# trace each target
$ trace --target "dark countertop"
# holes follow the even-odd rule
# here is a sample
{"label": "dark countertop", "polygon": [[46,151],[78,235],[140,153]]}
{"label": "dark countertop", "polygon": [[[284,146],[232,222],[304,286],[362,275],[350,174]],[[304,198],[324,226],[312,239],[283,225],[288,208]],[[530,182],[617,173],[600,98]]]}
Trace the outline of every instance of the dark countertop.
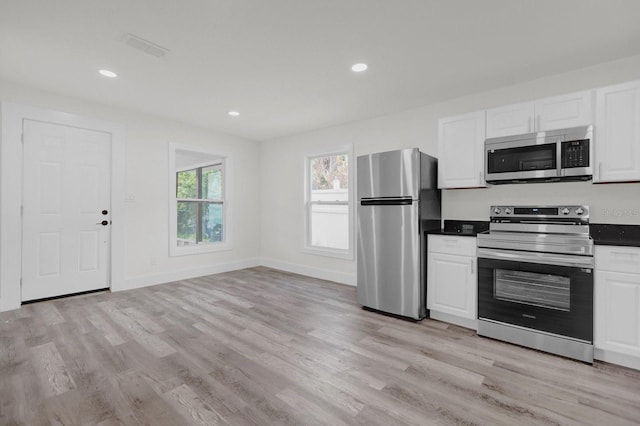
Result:
{"label": "dark countertop", "polygon": [[589,225],[591,237],[594,239],[594,244],[600,245],[629,246],[640,247],[640,225],[629,225],[607,224],[596,224],[592,223]]}
{"label": "dark countertop", "polygon": [[442,235],[465,236],[475,237],[479,233],[488,230],[489,225],[489,221],[468,221],[448,220],[444,220],[444,229],[436,229],[425,232],[430,235]]}
{"label": "dark countertop", "polygon": [[[595,245],[631,246],[634,247],[640,247],[640,225],[599,224],[590,223],[590,233]],[[484,232],[489,229],[489,221],[469,221],[445,220],[443,229],[436,229],[425,232],[430,235],[441,235],[464,236],[476,237],[478,233]]]}

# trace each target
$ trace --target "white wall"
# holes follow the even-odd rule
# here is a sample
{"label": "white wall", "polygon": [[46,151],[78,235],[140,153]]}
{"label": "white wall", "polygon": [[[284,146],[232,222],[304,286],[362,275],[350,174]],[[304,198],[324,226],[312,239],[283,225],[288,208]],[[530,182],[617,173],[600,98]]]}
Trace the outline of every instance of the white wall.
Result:
{"label": "white wall", "polygon": [[[301,251],[303,226],[303,172],[304,156],[353,143],[355,155],[407,147],[415,147],[437,157],[437,119],[446,116],[621,82],[640,78],[640,55],[625,59],[546,78],[386,116],[259,143],[194,127],[131,111],[91,103],[0,80],[0,101],[9,101],[121,123],[126,127],[126,193],[134,195],[135,201],[126,203],[126,283],[129,288],[264,263],[270,266],[355,285],[356,260],[345,260],[308,254]],[[233,190],[233,249],[229,251],[170,258],[168,254],[168,142],[188,144],[231,153],[234,163]],[[464,219],[487,220],[489,205],[494,204],[584,203],[591,205],[593,222],[640,224],[640,183],[599,185],[587,183],[560,183],[493,187],[488,189],[447,190],[443,194],[443,214],[445,219]],[[156,257],[157,265],[151,265],[151,257]]]}
{"label": "white wall", "polygon": [[[301,273],[324,277],[351,284],[355,283],[356,261],[329,258],[302,253],[303,160],[305,154],[347,143],[354,144],[355,155],[401,148],[417,147],[426,153],[437,156],[437,122],[439,118],[494,107],[613,84],[640,78],[640,55],[624,59],[483,93],[475,94],[452,100],[370,120],[366,120],[265,142],[260,146],[263,165],[261,180],[262,190],[262,229],[261,252],[266,264]],[[640,224],[640,183],[596,185],[588,183],[567,183],[499,186],[483,189],[443,190],[443,218],[449,219],[488,220],[489,206],[493,204],[539,204],[570,203],[591,205],[592,222]]]}
{"label": "white wall", "polygon": [[[197,128],[124,109],[113,108],[83,101],[0,80],[0,101],[6,101],[75,114],[123,124],[126,132],[126,193],[135,198],[126,202],[126,240],[125,285],[129,288],[255,265],[259,263],[260,239],[260,208],[256,201],[259,197],[260,164],[258,142]],[[233,160],[232,193],[232,250],[227,251],[176,257],[169,257],[168,252],[168,145],[171,141],[230,154]],[[156,261],[157,265],[152,265],[152,256]]]}

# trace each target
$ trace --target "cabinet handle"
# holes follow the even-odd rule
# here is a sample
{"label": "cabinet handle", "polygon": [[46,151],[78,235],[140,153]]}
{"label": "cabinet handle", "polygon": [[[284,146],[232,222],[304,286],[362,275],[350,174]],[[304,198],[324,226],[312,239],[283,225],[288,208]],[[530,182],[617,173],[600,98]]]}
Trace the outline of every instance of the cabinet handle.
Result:
{"label": "cabinet handle", "polygon": [[472,275],[474,272],[474,261],[473,258],[470,262],[470,271]]}
{"label": "cabinet handle", "polygon": [[598,180],[601,180],[602,162],[599,162],[598,165]]}
{"label": "cabinet handle", "polygon": [[479,173],[479,184],[482,185],[483,183],[483,173],[481,170]]}

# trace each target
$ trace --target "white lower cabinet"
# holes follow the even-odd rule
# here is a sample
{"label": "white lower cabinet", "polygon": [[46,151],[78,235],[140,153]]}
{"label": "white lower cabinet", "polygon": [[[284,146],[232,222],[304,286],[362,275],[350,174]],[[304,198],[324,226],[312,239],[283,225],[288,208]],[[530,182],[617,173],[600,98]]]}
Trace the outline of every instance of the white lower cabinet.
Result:
{"label": "white lower cabinet", "polygon": [[596,351],[595,357],[601,360],[622,365],[633,368],[640,369],[640,248],[632,247],[597,246],[595,253],[596,268],[595,273],[594,317],[594,343]]}
{"label": "white lower cabinet", "polygon": [[476,238],[438,235],[428,235],[427,282],[427,307],[432,318],[452,323],[477,330],[477,273]]}

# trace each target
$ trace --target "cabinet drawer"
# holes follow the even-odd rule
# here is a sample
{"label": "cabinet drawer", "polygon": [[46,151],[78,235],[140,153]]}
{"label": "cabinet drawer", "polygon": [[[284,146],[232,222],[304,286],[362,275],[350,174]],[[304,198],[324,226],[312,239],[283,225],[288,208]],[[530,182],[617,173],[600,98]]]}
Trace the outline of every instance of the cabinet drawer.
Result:
{"label": "cabinet drawer", "polygon": [[428,252],[458,255],[465,256],[476,256],[476,237],[463,237],[439,235],[428,235]]}
{"label": "cabinet drawer", "polygon": [[640,248],[632,247],[602,246],[595,246],[595,266],[597,270],[616,272],[633,273],[640,274]]}

